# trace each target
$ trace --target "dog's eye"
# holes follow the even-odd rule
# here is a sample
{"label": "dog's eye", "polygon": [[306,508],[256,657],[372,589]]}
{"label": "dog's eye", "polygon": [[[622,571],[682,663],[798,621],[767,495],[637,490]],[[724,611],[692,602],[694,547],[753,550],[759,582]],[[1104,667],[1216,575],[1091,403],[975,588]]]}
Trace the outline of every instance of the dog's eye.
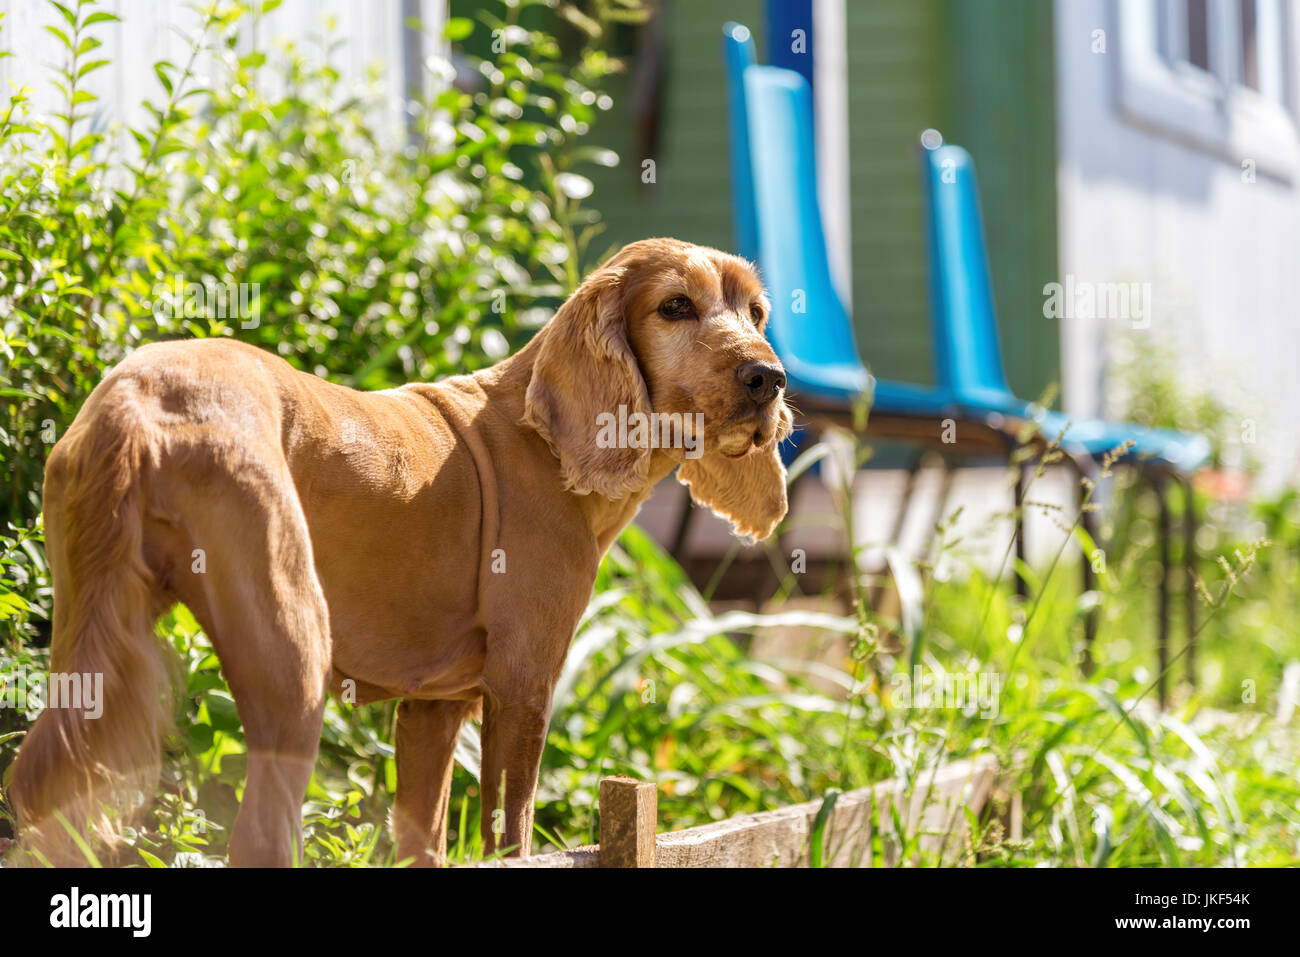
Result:
{"label": "dog's eye", "polygon": [[661,303],[658,311],[664,318],[673,320],[695,317],[695,310],[692,301],[684,296],[675,296]]}
{"label": "dog's eye", "polygon": [[751,304],[750,309],[750,315],[755,324],[761,324],[765,316],[763,308],[759,303],[756,302]]}

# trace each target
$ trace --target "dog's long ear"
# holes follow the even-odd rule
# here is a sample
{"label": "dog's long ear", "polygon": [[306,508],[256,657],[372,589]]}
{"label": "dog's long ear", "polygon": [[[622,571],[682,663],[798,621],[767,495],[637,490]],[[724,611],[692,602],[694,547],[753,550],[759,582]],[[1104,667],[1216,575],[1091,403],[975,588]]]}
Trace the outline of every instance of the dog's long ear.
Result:
{"label": "dog's long ear", "polygon": [[539,431],[559,460],[567,488],[579,494],[596,493],[615,500],[646,485],[650,458],[648,447],[622,448],[600,438],[606,415],[619,419],[621,406],[627,416],[650,413],[649,392],[627,338],[623,288],[623,269],[606,265],[588,278],[538,334],[541,341],[526,394],[524,423]]}
{"label": "dog's long ear", "polygon": [[792,417],[782,401],[781,421],[774,439],[767,448],[753,448],[744,456],[731,458],[715,453],[684,461],[678,470],[678,480],[688,486],[693,499],[729,521],[737,535],[755,541],[767,538],[786,514],[788,505],[785,469],[779,451],[780,443],[792,430]]}

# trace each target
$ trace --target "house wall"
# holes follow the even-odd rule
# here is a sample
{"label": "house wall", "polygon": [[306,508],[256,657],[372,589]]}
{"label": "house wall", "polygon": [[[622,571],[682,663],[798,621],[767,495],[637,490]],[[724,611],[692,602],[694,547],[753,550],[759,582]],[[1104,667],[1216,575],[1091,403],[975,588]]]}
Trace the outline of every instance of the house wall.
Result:
{"label": "house wall", "polygon": [[880,378],[922,383],[933,383],[923,204],[918,153],[921,131],[942,125],[943,95],[939,48],[941,12],[938,0],[892,0],[886,2],[846,3],[846,29],[852,303],[859,348],[868,367]]}
{"label": "house wall", "polygon": [[[272,39],[291,38],[301,51],[314,51],[324,39],[343,41],[330,51],[329,58],[346,83],[370,83],[369,68],[383,67],[383,76],[373,81],[384,100],[394,130],[400,135],[404,123],[405,62],[403,58],[404,24],[407,17],[419,17],[432,24],[445,18],[446,0],[285,0],[279,8],[261,18],[258,28],[258,48],[273,51]],[[148,98],[161,105],[167,96],[154,73],[154,62],[166,59],[181,68],[189,58],[190,38],[195,37],[202,20],[191,4],[162,0],[104,0],[93,9],[118,15],[123,22],[95,24],[89,32],[104,44],[82,60],[109,59],[111,65],[88,74],[83,85],[99,97],[90,122],[96,129],[111,129],[114,124],[139,126],[151,121],[142,104]],[[12,84],[32,87],[32,104],[39,113],[59,108],[62,95],[54,88],[52,65],[62,64],[65,53],[59,40],[44,28],[49,24],[65,30],[66,25],[53,6],[43,0],[0,0],[0,50],[13,54],[0,60],[0,103],[7,102]],[[244,36],[244,43],[252,50],[252,36]],[[197,64],[201,75],[206,64]]]}
{"label": "house wall", "polygon": [[[1211,151],[1120,112],[1116,87],[1124,38],[1119,5],[1101,0],[1058,0],[1056,7],[1056,65],[1058,96],[1058,145],[1059,271],[1089,282],[1150,282],[1152,311],[1150,328],[1115,320],[1064,320],[1060,326],[1065,408],[1073,414],[1112,413],[1119,385],[1108,357],[1126,338],[1138,357],[1171,354],[1183,380],[1211,392],[1235,410],[1236,418],[1255,421],[1256,443],[1249,449],[1229,443],[1224,451],[1228,461],[1252,451],[1263,463],[1265,487],[1298,475],[1300,380],[1293,372],[1300,356],[1300,326],[1293,285],[1300,268],[1300,196],[1294,167],[1289,179],[1258,170],[1254,182],[1243,182],[1242,154]],[[1300,5],[1288,1],[1292,67],[1288,81],[1291,109],[1297,101],[1295,54],[1300,53]],[[1094,30],[1106,30],[1106,53],[1094,52]],[[1238,442],[1250,423],[1242,421],[1242,429],[1228,429]]]}
{"label": "house wall", "polygon": [[[653,143],[645,140],[643,131],[652,124],[637,112],[639,104],[651,103],[645,62],[638,62],[635,48],[624,59],[629,71],[605,84],[615,106],[594,124],[590,141],[614,150],[621,160],[616,168],[585,170],[596,186],[590,204],[600,211],[606,227],[587,253],[592,262],[626,242],[654,236],[667,236],[726,250],[733,249],[730,168],[722,27],[729,19],[750,26],[759,52],[765,49],[762,0],[671,0],[663,6],[663,68],[657,135]],[[654,182],[643,182],[643,162],[654,160]]]}
{"label": "house wall", "polygon": [[1056,140],[1052,6],[1042,0],[941,0],[938,69],[943,77],[944,119],[939,128],[947,141],[967,148],[975,164],[998,322],[1001,351],[1008,385],[1015,394],[1032,401],[1060,382],[1058,327],[1042,318],[1042,287],[1054,277],[1057,266]]}

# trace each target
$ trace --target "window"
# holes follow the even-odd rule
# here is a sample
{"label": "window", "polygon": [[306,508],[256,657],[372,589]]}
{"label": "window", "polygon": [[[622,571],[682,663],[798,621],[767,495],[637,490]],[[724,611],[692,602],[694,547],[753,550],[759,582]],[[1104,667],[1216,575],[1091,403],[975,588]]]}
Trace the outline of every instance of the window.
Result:
{"label": "window", "polygon": [[1239,11],[1239,57],[1235,81],[1243,87],[1255,91],[1272,102],[1283,104],[1287,101],[1286,91],[1288,56],[1287,31],[1290,25],[1287,17],[1285,0],[1236,0]]}
{"label": "window", "polygon": [[1238,78],[1243,85],[1256,91],[1260,91],[1258,56],[1258,39],[1257,0],[1239,0],[1241,21],[1241,70]]}
{"label": "window", "polygon": [[1163,52],[1174,68],[1198,72],[1226,86],[1235,86],[1257,92],[1278,103],[1284,102],[1284,63],[1287,51],[1284,0],[1164,0],[1161,11],[1164,37]]}
{"label": "window", "polygon": [[1183,27],[1184,48],[1186,61],[1192,65],[1208,72],[1210,68],[1207,21],[1208,17],[1208,0],[1186,0],[1186,8]]}
{"label": "window", "polygon": [[1250,159],[1261,172],[1288,180],[1296,176],[1300,142],[1294,117],[1295,97],[1291,90],[1296,11],[1284,0],[1112,0],[1112,11],[1119,35],[1120,61],[1116,77],[1116,106],[1122,115],[1140,125],[1236,163]]}

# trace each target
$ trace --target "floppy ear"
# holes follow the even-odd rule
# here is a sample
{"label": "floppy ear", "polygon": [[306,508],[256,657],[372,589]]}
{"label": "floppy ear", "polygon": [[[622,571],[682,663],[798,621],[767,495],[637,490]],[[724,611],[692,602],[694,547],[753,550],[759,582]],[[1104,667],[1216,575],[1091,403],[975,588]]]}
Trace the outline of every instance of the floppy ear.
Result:
{"label": "floppy ear", "polygon": [[649,448],[602,447],[598,440],[602,413],[619,418],[621,405],[629,417],[636,413],[648,415],[650,408],[648,390],[627,339],[623,302],[622,269],[606,267],[589,277],[539,333],[540,345],[526,393],[524,422],[540,433],[559,460],[567,489],[579,494],[596,493],[615,500],[644,487],[648,480]]}
{"label": "floppy ear", "polygon": [[686,459],[678,469],[678,480],[689,487],[691,497],[730,522],[736,534],[750,541],[766,539],[786,514],[788,505],[785,469],[779,451],[780,442],[792,431],[792,416],[782,402],[780,425],[770,445],[764,448],[754,448],[740,458],[729,458],[716,452],[697,459]]}

